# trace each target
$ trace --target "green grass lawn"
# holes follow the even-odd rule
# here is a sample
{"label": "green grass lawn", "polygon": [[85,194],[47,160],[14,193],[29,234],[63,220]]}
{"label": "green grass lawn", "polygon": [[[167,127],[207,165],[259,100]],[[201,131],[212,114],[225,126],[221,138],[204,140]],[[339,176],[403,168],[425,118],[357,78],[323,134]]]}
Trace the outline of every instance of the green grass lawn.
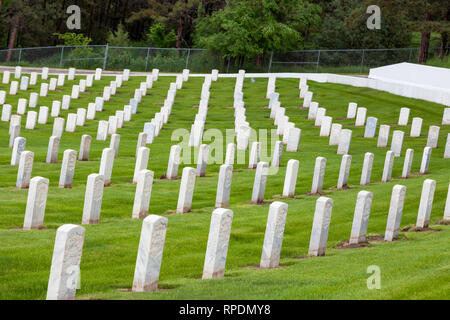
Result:
{"label": "green grass lawn", "polygon": [[[335,249],[337,245],[349,239],[357,193],[362,190],[372,191],[374,195],[368,230],[369,235],[384,234],[392,188],[396,184],[406,185],[407,191],[401,227],[415,224],[423,181],[428,177],[437,181],[431,219],[432,225],[442,219],[450,176],[450,159],[443,159],[445,142],[450,126],[441,126],[438,149],[433,149],[429,175],[413,175],[407,180],[400,178],[406,148],[413,148],[415,152],[412,171],[418,172],[429,126],[441,124],[444,106],[424,101],[405,98],[366,88],[308,82],[315,98],[334,120],[353,131],[350,153],[353,157],[349,181],[350,189],[342,191],[335,190],[342,156],[336,154],[337,147],[328,145],[329,137],[319,137],[319,130],[307,117],[307,110],[298,108],[303,102],[298,97],[298,79],[277,79],[280,100],[292,122],[302,130],[299,152],[283,154],[281,167],[277,174],[268,177],[264,205],[250,205],[255,170],[248,170],[245,165],[235,165],[231,193],[230,208],[234,213],[225,276],[219,280],[201,280],[211,213],[214,209],[219,164],[208,165],[206,177],[197,178],[194,194],[192,212],[184,214],[171,214],[176,209],[180,180],[171,181],[158,179],[166,172],[170,147],[172,130],[179,128],[190,129],[198,109],[203,78],[191,77],[177,94],[169,121],[152,144],[148,168],[156,173],[151,198],[150,213],[166,216],[169,220],[158,291],[146,293],[129,293],[132,283],[142,221],[131,219],[135,188],[131,182],[134,170],[137,138],[143,127],[161,107],[170,84],[176,77],[160,77],[139,106],[137,114],[118,131],[121,136],[119,158],[115,159],[110,188],[105,188],[99,225],[87,225],[81,265],[81,289],[77,291],[77,299],[372,299],[448,299],[450,295],[449,225],[433,225],[433,232],[401,232],[398,242],[372,242],[367,248]],[[45,164],[48,142],[52,131],[53,119],[33,130],[24,130],[26,116],[22,116],[21,136],[27,138],[26,149],[35,152],[33,175],[49,178],[50,183],[43,229],[31,231],[17,230],[22,227],[28,191],[15,189],[17,167],[10,166],[9,123],[0,122],[0,299],[45,299],[56,229],[64,223],[81,224],[87,175],[98,172],[103,148],[109,147],[109,141],[95,141],[98,121],[107,119],[126,104],[145,78],[131,77],[104,106],[104,110],[73,133],[63,132],[57,164]],[[256,269],[260,259],[270,201],[280,200],[288,159],[298,159],[300,163],[295,199],[283,199],[289,206],[279,269],[265,270]],[[368,116],[376,116],[381,124],[391,124],[391,138],[393,130],[400,129],[406,131],[402,157],[395,159],[392,182],[380,183],[387,148],[376,148],[377,138],[363,139],[364,128],[353,126],[354,121],[345,119],[349,101],[368,108]],[[311,186],[315,159],[318,155],[328,158],[323,193],[334,200],[326,257],[306,258],[317,196],[308,196]],[[233,105],[234,78],[221,78],[213,83],[205,130],[216,128],[222,131],[234,128]],[[247,119],[253,129],[274,129],[265,98],[267,79],[245,80],[244,93]],[[93,136],[89,162],[77,162],[72,189],[58,189],[62,156],[65,149],[78,150],[83,133]],[[70,110],[61,110],[63,117],[81,107],[86,108],[113,78],[105,76],[77,100],[71,102]],[[410,127],[396,127],[401,106],[411,108],[410,123],[413,117],[423,117],[422,137],[409,138]],[[359,182],[365,152],[371,152],[375,155],[371,186],[360,187]],[[371,264],[381,268],[381,290],[367,290],[366,281],[370,275],[366,271]],[[62,91],[50,92],[48,98],[40,98],[38,105],[51,107],[51,101],[70,93],[72,84],[79,81],[67,81]],[[8,96],[6,103],[12,104],[15,113],[18,98],[29,98],[29,92],[39,92],[39,84],[14,97]],[[9,90],[9,85],[0,85],[0,90]],[[182,164],[179,169],[179,177],[183,167],[196,165]],[[271,150],[263,150],[263,154],[271,155]]]}

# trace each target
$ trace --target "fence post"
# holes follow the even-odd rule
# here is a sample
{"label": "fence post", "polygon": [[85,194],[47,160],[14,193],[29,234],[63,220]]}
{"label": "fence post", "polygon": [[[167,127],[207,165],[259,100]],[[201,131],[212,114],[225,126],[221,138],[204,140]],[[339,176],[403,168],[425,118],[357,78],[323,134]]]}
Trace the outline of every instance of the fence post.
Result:
{"label": "fence post", "polygon": [[316,71],[317,73],[319,68],[320,58],[321,50],[318,50],[318,55],[316,65]]}
{"label": "fence post", "polygon": [[186,60],[186,64],[185,69],[188,69],[189,58],[190,56],[191,49],[188,49],[188,52]]}
{"label": "fence post", "polygon": [[145,72],[147,72],[148,62],[148,60],[150,48],[147,48],[147,52],[145,66]]}
{"label": "fence post", "polygon": [[63,63],[64,48],[64,46],[62,46],[61,49],[61,54],[59,66],[62,67]]}
{"label": "fence post", "polygon": [[363,48],[362,52],[362,56],[360,69],[360,73],[362,73],[364,63],[365,51]]}
{"label": "fence post", "polygon": [[228,57],[227,69],[226,73],[229,73],[230,59],[230,57]]}
{"label": "fence post", "polygon": [[107,59],[108,55],[109,48],[109,44],[108,43],[106,44],[105,53],[103,66],[103,70],[106,70]]}
{"label": "fence post", "polygon": [[268,73],[272,72],[271,71],[272,62],[273,58],[273,52],[272,50],[270,57],[269,65],[268,69]]}
{"label": "fence post", "polygon": [[20,48],[19,52],[18,65],[20,65],[22,53],[22,48]]}
{"label": "fence post", "polygon": [[408,62],[411,62],[412,52],[413,49],[408,50],[411,51],[409,53],[409,57]]}

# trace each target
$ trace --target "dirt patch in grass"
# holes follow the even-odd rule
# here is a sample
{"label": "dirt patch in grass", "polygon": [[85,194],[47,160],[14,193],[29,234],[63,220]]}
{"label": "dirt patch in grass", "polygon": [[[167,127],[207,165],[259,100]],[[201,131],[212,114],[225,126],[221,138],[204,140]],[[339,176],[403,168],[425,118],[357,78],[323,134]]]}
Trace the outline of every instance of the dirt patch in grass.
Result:
{"label": "dirt patch in grass", "polygon": [[299,109],[306,110],[310,109],[308,107],[300,106]]}
{"label": "dirt patch in grass", "polygon": [[343,186],[343,187],[338,189],[337,187],[328,188],[331,190],[347,190],[354,189],[348,186]]}
{"label": "dirt patch in grass", "polygon": [[431,173],[427,172],[425,173],[417,172],[413,172],[410,174],[419,175],[428,175]]}
{"label": "dirt patch in grass", "polygon": [[264,268],[260,268],[262,267],[258,264],[259,265],[255,265],[244,267],[245,269],[258,270],[275,269],[283,269],[289,267],[287,266],[280,266],[280,265],[276,267]]}
{"label": "dirt patch in grass", "polygon": [[234,109],[234,107],[232,106],[228,107],[225,107],[225,109]]}
{"label": "dirt patch in grass", "polygon": [[335,246],[334,249],[348,249],[359,248],[370,247],[370,243],[369,242],[365,242],[356,244],[350,244],[349,241],[342,241],[342,242]]}
{"label": "dirt patch in grass", "polygon": [[367,237],[366,239],[369,243],[372,242],[384,242],[384,235],[380,234],[382,235],[376,235]]}
{"label": "dirt patch in grass", "polygon": [[311,192],[307,193],[304,195],[309,196],[323,196],[329,194],[327,193],[322,192],[316,193],[309,193]]}
{"label": "dirt patch in grass", "polygon": [[434,225],[450,225],[450,220],[441,220]]}
{"label": "dirt patch in grass", "polygon": [[244,205],[261,205],[261,206],[270,204],[271,202],[264,201],[260,203],[248,202],[249,203],[244,203]]}
{"label": "dirt patch in grass", "polygon": [[[179,214],[175,211],[177,210],[169,210],[165,212],[163,213],[165,214],[170,215]],[[189,213],[192,211],[187,211],[189,212],[185,212],[185,213]],[[181,212],[180,214],[182,214]]]}
{"label": "dirt patch in grass", "polygon": [[407,226],[402,229],[401,230],[401,231],[406,232],[422,232],[431,231],[438,232],[442,230],[437,229],[433,229],[429,227],[425,227],[425,228],[418,227],[414,225],[409,225],[411,226]]}
{"label": "dirt patch in grass", "polygon": [[269,199],[293,199],[296,197],[291,197],[285,196],[278,194],[279,195],[274,195]]}
{"label": "dirt patch in grass", "polygon": [[192,108],[199,108],[199,105],[193,105]]}
{"label": "dirt patch in grass", "polygon": [[[173,289],[176,287],[174,286],[163,286],[165,285],[159,286],[158,284],[158,288],[156,290],[148,291],[144,291],[147,292],[159,292]],[[132,289],[133,288],[119,288],[118,291],[123,292],[133,292]]]}
{"label": "dirt patch in grass", "polygon": [[[34,229],[31,230],[46,230],[51,228],[42,226],[41,227]],[[23,227],[12,227],[14,228],[10,228],[10,230],[24,230]]]}
{"label": "dirt patch in grass", "polygon": [[167,174],[164,174],[158,179],[163,180],[181,180],[181,178],[175,177],[177,178],[168,179],[166,175]]}

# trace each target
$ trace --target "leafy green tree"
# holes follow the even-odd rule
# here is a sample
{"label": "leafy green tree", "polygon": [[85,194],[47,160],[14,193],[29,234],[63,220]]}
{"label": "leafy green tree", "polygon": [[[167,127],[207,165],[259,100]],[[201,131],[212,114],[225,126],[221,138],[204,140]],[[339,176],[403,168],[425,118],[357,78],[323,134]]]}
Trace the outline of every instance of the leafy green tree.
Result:
{"label": "leafy green tree", "polygon": [[146,36],[147,40],[150,44],[152,46],[163,48],[167,48],[172,47],[177,39],[177,37],[174,31],[172,29],[171,31],[167,33],[165,29],[166,29],[164,24],[162,23],[155,23],[150,27],[149,31]]}
{"label": "leafy green tree", "polygon": [[129,39],[129,35],[122,23],[120,24],[119,25],[116,32],[110,31],[107,38],[107,43],[111,46],[124,47],[128,46],[130,41]]}
{"label": "leafy green tree", "polygon": [[59,33],[54,33],[54,35],[58,37],[58,39],[64,42],[64,46],[85,46],[89,44],[92,40],[86,36],[80,33],[80,34],[69,32],[63,34]]}
{"label": "leafy green tree", "polygon": [[355,7],[347,17],[345,21],[345,28],[346,34],[351,42],[351,48],[363,48],[367,49],[378,48],[400,48],[409,47],[412,36],[411,32],[407,32],[408,28],[408,24],[406,15],[403,4],[403,0],[379,0],[375,3],[381,8],[381,28],[372,30],[367,28],[367,20],[369,16],[366,12],[368,6],[374,4],[372,0],[365,0]]}
{"label": "leafy green tree", "polygon": [[404,8],[408,13],[410,19],[409,30],[421,32],[421,39],[418,58],[418,63],[423,63],[427,61],[430,42],[431,32],[436,32],[441,34],[441,59],[443,56],[447,42],[448,36],[450,33],[450,23],[449,19],[450,5],[450,1],[446,0],[410,0],[404,3]]}
{"label": "leafy green tree", "polygon": [[306,35],[320,25],[320,6],[314,5],[302,0],[282,0],[278,1],[272,0],[233,0],[223,9],[215,12],[210,16],[198,18],[195,36],[195,42],[198,46],[206,48],[213,52],[219,53],[226,57],[237,57],[250,58],[258,56],[258,62],[262,61],[263,54],[272,51],[282,52],[294,49],[304,48]]}

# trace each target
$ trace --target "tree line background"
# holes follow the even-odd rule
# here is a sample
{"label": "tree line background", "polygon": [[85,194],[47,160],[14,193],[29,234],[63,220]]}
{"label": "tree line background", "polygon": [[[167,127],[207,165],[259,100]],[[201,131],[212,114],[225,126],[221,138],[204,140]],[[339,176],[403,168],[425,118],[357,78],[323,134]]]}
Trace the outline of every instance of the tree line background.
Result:
{"label": "tree line background", "polygon": [[[281,52],[304,49],[401,48],[410,47],[415,34],[420,45],[418,62],[426,62],[430,45],[434,36],[440,48],[439,55],[441,59],[448,54],[448,40],[450,32],[450,0],[0,0],[0,49],[60,45],[108,44],[114,46],[148,46],[166,48],[204,48],[225,58],[242,59],[253,58],[261,62],[270,51]],[[368,6],[374,4],[381,8],[381,30],[369,30],[366,25]],[[67,7],[75,4],[81,8],[81,30],[68,30],[66,24],[68,16]]]}

